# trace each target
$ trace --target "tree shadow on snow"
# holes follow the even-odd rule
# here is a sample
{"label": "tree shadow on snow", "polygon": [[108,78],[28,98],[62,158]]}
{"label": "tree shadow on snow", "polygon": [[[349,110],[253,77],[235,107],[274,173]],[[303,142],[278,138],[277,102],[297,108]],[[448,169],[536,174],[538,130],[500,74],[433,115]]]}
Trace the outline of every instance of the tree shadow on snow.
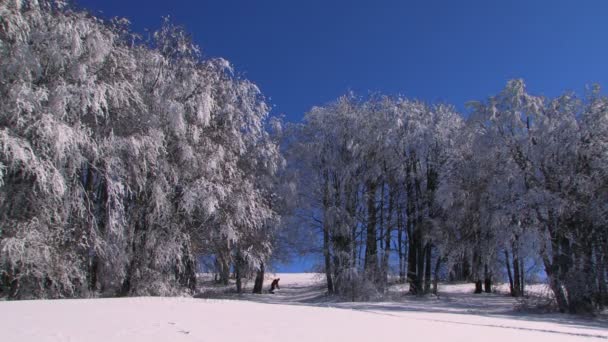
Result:
{"label": "tree shadow on snow", "polygon": [[[327,296],[325,286],[321,284],[307,285],[292,284],[283,287],[274,294],[265,293],[261,294],[252,294],[248,291],[240,295],[233,293],[216,293],[198,294],[197,298],[236,300],[245,300],[259,303],[329,308],[353,310],[380,315],[387,315],[406,319],[430,321],[453,324],[508,329],[533,331],[585,337],[603,338],[607,339],[606,335],[599,332],[606,332],[608,325],[608,320],[605,316],[595,317],[586,317],[555,313],[538,313],[523,311],[517,309],[518,300],[505,294],[487,294],[475,295],[471,293],[442,293],[438,296],[419,296],[396,294],[388,297],[391,302],[350,302],[336,296]],[[584,329],[589,331],[563,331],[540,327],[530,327],[501,324],[468,321],[459,321],[457,315],[469,315],[490,318],[502,318],[520,321],[543,323],[552,323],[563,327]],[[432,318],[402,316],[398,313],[432,313],[452,315],[439,318]]]}

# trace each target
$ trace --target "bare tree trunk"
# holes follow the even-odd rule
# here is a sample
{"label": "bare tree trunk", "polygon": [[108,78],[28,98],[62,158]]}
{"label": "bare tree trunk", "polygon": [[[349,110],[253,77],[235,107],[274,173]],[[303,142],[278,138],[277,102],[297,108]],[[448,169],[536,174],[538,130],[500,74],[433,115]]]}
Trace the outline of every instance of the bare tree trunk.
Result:
{"label": "bare tree trunk", "polygon": [[505,256],[505,262],[507,270],[508,278],[509,278],[510,292],[511,296],[514,296],[514,288],[513,277],[510,264],[510,259],[508,251],[505,248],[504,252]]}
{"label": "bare tree trunk", "polygon": [[392,218],[394,202],[394,190],[389,189],[389,200],[387,216],[386,223],[387,221],[387,226],[384,244],[385,247],[383,255],[382,264],[382,278],[383,286],[386,286],[388,283],[388,273],[390,252],[392,228]]}
{"label": "bare tree trunk", "polygon": [[377,223],[376,210],[376,191],[377,187],[374,181],[368,181],[368,193],[367,212],[368,216],[366,234],[366,241],[365,264],[364,270],[368,279],[375,283],[377,275],[377,260],[378,256],[377,249],[377,232],[376,227]]}
{"label": "bare tree trunk", "polygon": [[545,270],[547,274],[549,281],[549,285],[551,289],[554,294],[558,307],[559,311],[563,313],[567,311],[568,307],[568,302],[566,298],[564,290],[557,271],[557,265],[550,262],[546,256],[543,256],[543,261],[545,265]]}
{"label": "bare tree trunk", "polygon": [[263,285],[265,273],[265,267],[264,262],[262,262],[258,271],[257,270],[256,278],[254,284],[253,293],[256,294],[261,294],[263,289]]}
{"label": "bare tree trunk", "polygon": [[220,283],[224,285],[228,285],[229,284],[230,272],[230,263],[227,257],[224,256],[219,258],[219,266]]}
{"label": "bare tree trunk", "polygon": [[488,266],[486,263],[484,266],[484,291],[487,293],[492,293],[492,275],[488,268]]}
{"label": "bare tree trunk", "polygon": [[424,280],[425,270],[424,268],[425,264],[426,250],[423,245],[420,231],[418,231],[417,236],[416,244],[417,256],[417,273],[415,285],[417,294],[424,294]]}
{"label": "bare tree trunk", "polygon": [[399,283],[405,283],[406,279],[405,264],[405,258],[404,243],[403,239],[404,231],[402,214],[402,210],[398,208],[397,215],[397,227],[398,231],[397,238],[397,245],[399,261]]}
{"label": "bare tree trunk", "polygon": [[425,294],[430,293],[431,289],[431,267],[432,249],[432,245],[431,243],[427,243],[424,249],[425,251],[425,273],[424,292]]}
{"label": "bare tree trunk", "polygon": [[473,253],[473,276],[475,280],[475,294],[481,294],[483,291],[483,283],[481,279],[481,254],[479,250],[479,243],[477,243]]}
{"label": "bare tree trunk", "polygon": [[415,209],[415,239],[417,258],[417,273],[415,286],[416,286],[416,294],[422,294],[424,290],[424,270],[425,252],[423,244],[423,233],[422,229],[423,215],[420,208],[422,201],[421,179],[415,176],[418,174],[417,167],[419,163],[418,159],[414,155],[414,159],[412,165],[412,169],[414,176],[413,188],[415,195],[415,200],[418,205]]}
{"label": "bare tree trunk", "polygon": [[89,271],[90,278],[89,289],[90,291],[94,292],[98,290],[98,281],[99,263],[99,259],[97,255],[92,255],[91,260]]}
{"label": "bare tree trunk", "polygon": [[20,286],[18,274],[18,271],[13,270],[9,270],[9,271],[3,274],[2,276],[4,284],[3,285],[6,289],[7,294],[9,299],[18,299],[20,290]]}
{"label": "bare tree trunk", "polygon": [[234,264],[235,269],[236,289],[237,293],[241,294],[242,292],[242,286],[243,266],[243,262],[242,257],[240,253],[241,252],[237,250],[237,252],[235,260],[235,266]]}
{"label": "bare tree trunk", "polygon": [[472,280],[471,275],[470,267],[469,258],[467,251],[465,251],[460,255],[458,256],[458,260],[454,264],[449,274],[449,281],[468,281]]}
{"label": "bare tree trunk", "polygon": [[408,259],[407,280],[409,284],[409,292],[412,294],[420,294],[419,283],[419,276],[421,271],[418,267],[419,263],[418,258],[420,253],[418,247],[419,233],[417,229],[414,216],[415,214],[415,207],[414,182],[412,179],[412,172],[413,166],[412,157],[408,162],[406,177],[406,184],[407,204],[406,209],[407,221],[408,247]]}
{"label": "bare tree trunk", "polygon": [[524,296],[525,294],[525,267],[524,258],[520,258],[520,274],[521,272],[520,279],[520,292],[519,290],[520,295]]}
{"label": "bare tree trunk", "polygon": [[414,241],[414,233],[411,233],[408,239],[409,244],[408,251],[408,265],[407,280],[409,284],[409,292],[413,294],[418,294],[418,286],[417,288],[418,279],[417,264],[418,266],[417,257],[418,256],[417,249],[417,245]]}
{"label": "bare tree trunk", "polygon": [[[359,264],[358,259],[360,255],[357,250],[357,235],[358,225],[355,221],[352,228],[351,247],[352,255],[351,266],[356,268]],[[356,214],[357,209],[358,193],[358,188],[359,187],[355,186],[351,195],[351,199],[349,202],[349,212],[352,218],[356,217],[357,213]]]}
{"label": "bare tree trunk", "polygon": [[385,184],[383,181],[380,185],[380,198],[379,213],[377,213],[377,216],[379,220],[378,224],[379,234],[380,239],[379,240],[380,248],[380,252],[383,252],[385,248],[384,243],[385,242],[384,237],[385,224],[384,221],[384,211],[385,199],[384,201],[385,195]]}
{"label": "bare tree trunk", "polygon": [[[512,296],[517,297],[521,296],[521,281],[520,276],[521,278],[520,266],[517,242],[515,242],[514,241],[513,248],[513,261],[512,259],[513,265],[513,271],[514,277],[513,286],[514,290],[512,294]],[[517,237],[516,240],[517,241]]]}
{"label": "bare tree trunk", "polygon": [[330,251],[330,236],[327,213],[329,209],[330,202],[329,195],[329,176],[327,171],[324,171],[324,183],[325,181],[323,192],[323,216],[323,251],[324,257],[326,278],[328,293],[333,294],[335,289],[334,288],[332,269]]}
{"label": "bare tree trunk", "polygon": [[545,248],[541,249],[541,255],[545,268],[546,273],[549,281],[549,285],[553,293],[560,312],[565,313],[568,309],[568,303],[562,282],[561,273],[564,271],[563,259],[561,255],[561,244],[558,238],[552,237],[551,241],[552,253],[551,260],[549,257]]}
{"label": "bare tree trunk", "polygon": [[329,250],[329,234],[327,226],[323,232],[323,249],[325,265],[325,269],[327,284],[328,293],[332,294],[334,291],[333,276],[332,271],[331,258]]}
{"label": "bare tree trunk", "polygon": [[384,235],[385,229],[384,224],[385,226],[384,220],[385,184],[383,181],[380,186],[380,197],[379,212],[377,212],[378,221],[378,232],[379,248],[378,252],[379,262],[377,269],[377,273],[375,276],[375,282],[381,292],[385,291],[384,290],[385,284],[385,275],[383,267],[383,262],[385,250],[384,241],[385,243]]}
{"label": "bare tree trunk", "polygon": [[363,231],[363,227],[361,227],[361,232],[359,241],[358,246],[358,254],[357,263],[358,267],[361,267],[363,264],[365,259],[364,258],[364,253],[363,249],[365,245],[364,241],[364,237],[362,233]]}
{"label": "bare tree trunk", "polygon": [[408,231],[408,244],[409,242],[408,251],[408,281],[410,285],[410,293],[415,294],[423,294],[423,285],[425,252],[422,244],[421,231],[414,224],[413,218],[410,223],[412,225]]}
{"label": "bare tree trunk", "polygon": [[357,252],[357,225],[356,222],[352,228],[351,248],[352,254],[351,267],[355,267],[359,264],[358,260],[360,253]]}
{"label": "bare tree trunk", "polygon": [[482,285],[482,281],[480,280],[476,280],[475,283],[475,294],[481,294],[483,291]]}
{"label": "bare tree trunk", "polygon": [[596,250],[596,258],[598,261],[597,273],[598,279],[597,281],[598,285],[598,302],[602,310],[608,303],[608,288],[606,278],[606,256],[602,252],[599,245]]}
{"label": "bare tree trunk", "polygon": [[182,287],[188,288],[193,294],[196,290],[196,264],[189,245],[184,243],[182,247],[182,251],[181,264],[182,264],[181,271],[176,272],[176,277]]}
{"label": "bare tree trunk", "polygon": [[440,266],[441,268],[442,256],[438,257],[435,265],[433,277],[433,286],[432,293],[436,295],[438,295],[438,285]]}

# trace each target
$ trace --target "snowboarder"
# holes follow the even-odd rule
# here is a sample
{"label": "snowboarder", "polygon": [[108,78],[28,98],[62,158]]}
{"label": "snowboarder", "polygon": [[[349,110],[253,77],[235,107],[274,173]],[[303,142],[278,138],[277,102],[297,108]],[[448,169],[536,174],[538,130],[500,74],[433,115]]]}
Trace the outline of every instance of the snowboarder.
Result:
{"label": "snowboarder", "polygon": [[269,293],[274,294],[275,289],[280,289],[279,284],[280,278],[277,278],[272,281],[271,286],[269,292]]}

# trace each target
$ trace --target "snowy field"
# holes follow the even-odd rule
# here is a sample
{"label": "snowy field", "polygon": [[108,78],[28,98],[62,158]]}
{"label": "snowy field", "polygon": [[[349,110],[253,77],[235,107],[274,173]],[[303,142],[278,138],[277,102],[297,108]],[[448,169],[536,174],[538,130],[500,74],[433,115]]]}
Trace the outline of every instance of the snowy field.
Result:
{"label": "snowy field", "polygon": [[273,276],[281,277],[281,289],[277,294],[245,295],[240,296],[208,288],[202,288],[201,298],[175,298],[151,297],[71,300],[51,300],[0,302],[0,341],[89,341],[93,342],[126,341],[156,342],[161,341],[381,341],[396,341],[422,338],[426,341],[517,341],[587,341],[608,339],[608,323],[601,318],[585,318],[553,314],[543,315],[513,310],[519,303],[509,296],[490,294],[472,295],[472,284],[440,286],[440,295],[421,298],[397,294],[403,284],[392,288],[392,297],[387,302],[346,303],[324,296],[322,278],[313,274],[282,274]]}

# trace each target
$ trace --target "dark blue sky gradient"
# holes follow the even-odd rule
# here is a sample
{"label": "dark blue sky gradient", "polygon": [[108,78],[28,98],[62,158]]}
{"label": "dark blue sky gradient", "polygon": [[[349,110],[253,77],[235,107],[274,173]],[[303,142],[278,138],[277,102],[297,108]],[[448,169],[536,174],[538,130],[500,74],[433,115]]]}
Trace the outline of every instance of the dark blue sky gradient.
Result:
{"label": "dark blue sky gradient", "polygon": [[299,121],[305,112],[315,105],[325,104],[351,89],[362,95],[372,91],[404,95],[430,101],[450,102],[462,110],[466,101],[480,99],[499,92],[509,78],[525,78],[531,93],[554,96],[566,90],[574,90],[582,95],[585,85],[597,82],[608,87],[608,0],[568,1],[556,0],[512,1],[451,0],[399,1],[350,1],[227,0],[177,1],[139,0],[78,0],[79,5],[105,17],[120,16],[129,18],[137,32],[160,27],[161,16],[170,15],[175,23],[185,26],[207,56],[223,57],[232,62],[238,72],[256,83],[274,106],[273,114],[284,113],[289,121]]}

